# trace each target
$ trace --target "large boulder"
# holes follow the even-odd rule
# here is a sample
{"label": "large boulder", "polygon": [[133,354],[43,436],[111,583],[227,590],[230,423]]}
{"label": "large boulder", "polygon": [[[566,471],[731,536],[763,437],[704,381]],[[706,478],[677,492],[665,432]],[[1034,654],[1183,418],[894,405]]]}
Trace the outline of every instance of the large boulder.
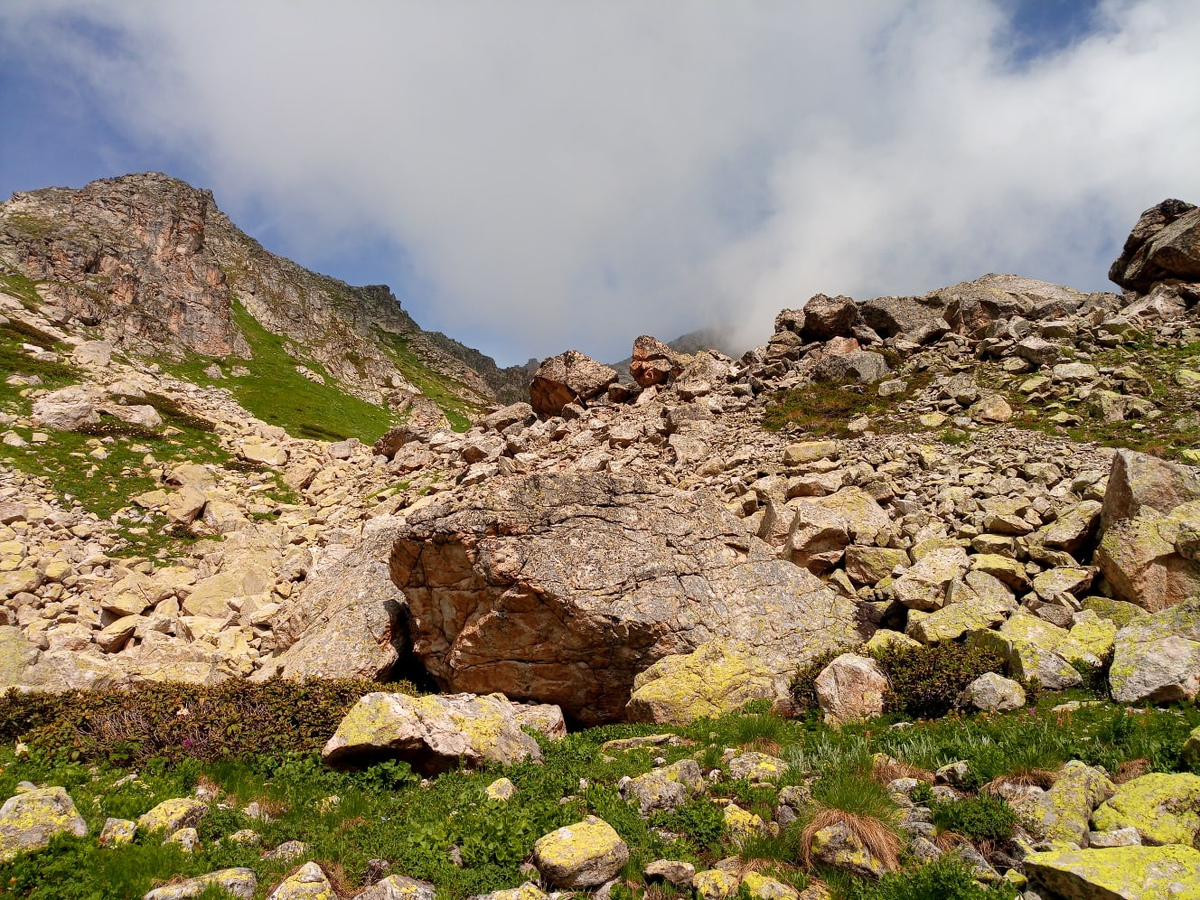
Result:
{"label": "large boulder", "polygon": [[1058,850],[1029,854],[1023,862],[1032,888],[1044,894],[1065,900],[1198,900],[1200,896],[1200,852],[1190,847],[1173,845],[1161,847],[1134,846],[1110,849]]}
{"label": "large boulder", "polygon": [[632,351],[632,360],[629,367],[631,376],[640,386],[646,387],[667,382],[682,371],[680,355],[667,345],[649,335],[642,335],[635,339]]}
{"label": "large boulder", "polygon": [[762,662],[751,647],[718,639],[707,642],[692,652],[665,657],[637,675],[634,681],[634,689],[627,706],[627,717],[632,721],[684,725],[700,717],[715,717],[738,709],[754,699],[776,699],[783,691],[782,679]]}
{"label": "large boulder", "polygon": [[395,520],[383,516],[367,524],[357,545],[330,544],[320,553],[308,575],[308,587],[299,603],[290,607],[287,618],[276,624],[274,635],[282,652],[253,674],[258,682],[277,675],[298,680],[308,677],[385,679],[409,653],[409,610],[403,594],[391,580],[387,563]]}
{"label": "large boulder", "polygon": [[815,680],[815,689],[819,705],[828,723],[841,725],[848,722],[878,717],[884,712],[884,697],[890,683],[875,659],[847,652],[832,660],[819,674]]}
{"label": "large boulder", "polygon": [[66,833],[81,837],[87,834],[87,826],[71,798],[62,787],[55,786],[24,791],[8,799],[0,808],[0,863],[6,862],[23,852],[44,848],[57,835]]}
{"label": "large boulder", "polygon": [[1097,830],[1108,831],[1129,827],[1136,828],[1144,844],[1185,844],[1191,846],[1200,838],[1200,775],[1185,773],[1151,773],[1121,784],[1110,798],[1095,810],[1093,820]]}
{"label": "large boulder", "polygon": [[1094,809],[1113,795],[1116,788],[1103,771],[1089,766],[1077,760],[1069,761],[1052,787],[1043,793],[1031,796],[1017,803],[1017,812],[1033,834],[1044,840],[1086,846],[1089,833],[1089,823]]}
{"label": "large boulder", "polygon": [[1168,514],[1181,504],[1200,500],[1200,468],[1171,463],[1150,455],[1128,450],[1120,450],[1114,455],[1101,510],[1102,527],[1107,530],[1119,521],[1139,516],[1160,517]]}
{"label": "large boulder", "polygon": [[1168,199],[1142,213],[1126,241],[1121,254],[1109,269],[1109,278],[1124,289],[1147,294],[1156,283],[1169,280],[1200,282],[1200,208],[1180,200]]}
{"label": "large boulder", "polygon": [[1197,537],[1200,533],[1200,500],[1181,504],[1162,517],[1144,512],[1134,518],[1120,520],[1107,526],[1095,554],[1095,561],[1110,587],[1115,598],[1133,603],[1152,612],[1172,606],[1187,597],[1200,593],[1200,558],[1196,553]]}
{"label": "large boulder", "polygon": [[1200,595],[1148,616],[1137,617],[1116,633],[1109,678],[1114,700],[1121,703],[1168,702],[1195,699],[1200,692]]}
{"label": "large boulder", "polygon": [[948,332],[950,328],[944,317],[945,305],[936,299],[920,297],[878,297],[860,304],[859,313],[862,322],[885,339],[895,337],[918,344],[935,340]]}
{"label": "large boulder", "polygon": [[826,341],[835,337],[850,336],[858,317],[857,305],[852,298],[845,296],[829,297],[823,294],[817,294],[808,300],[804,307],[804,316],[801,331],[802,338],[807,341]]}
{"label": "large boulder", "polygon": [[743,643],[777,676],[828,648],[857,641],[855,603],[832,592],[810,573],[777,558],[769,546],[746,533],[744,524],[713,496],[658,487],[641,480],[604,474],[558,473],[496,479],[447,494],[408,515],[395,530],[390,563],[392,579],[406,595],[413,617],[414,649],[433,678],[447,691],[501,691],[513,698],[555,703],[587,725],[622,719],[637,674],[668,655],[688,653],[718,637]]}
{"label": "large boulder", "polygon": [[142,900],[184,900],[197,897],[214,888],[226,895],[245,900],[253,898],[257,889],[257,877],[253,870],[248,868],[239,867],[219,870],[153,889],[143,896]]}
{"label": "large boulder", "polygon": [[536,372],[530,386],[530,401],[534,411],[541,415],[553,416],[560,414],[565,406],[574,403],[583,403],[605,392],[610,384],[618,381],[618,372],[575,350],[569,350],[543,362]]}
{"label": "large boulder", "polygon": [[395,693],[375,692],[366,695],[348,712],[322,751],[323,760],[330,765],[344,766],[390,758],[402,759],[423,775],[440,773],[458,764],[479,765],[486,763],[509,765],[529,758],[540,759],[540,750],[536,741],[523,731],[516,715],[518,709],[502,695],[477,696],[469,694],[417,697]]}
{"label": "large boulder", "polygon": [[533,863],[546,881],[558,888],[570,890],[595,888],[614,878],[629,859],[629,848],[609,824],[592,815],[583,821],[563,827],[538,839],[533,848]]}

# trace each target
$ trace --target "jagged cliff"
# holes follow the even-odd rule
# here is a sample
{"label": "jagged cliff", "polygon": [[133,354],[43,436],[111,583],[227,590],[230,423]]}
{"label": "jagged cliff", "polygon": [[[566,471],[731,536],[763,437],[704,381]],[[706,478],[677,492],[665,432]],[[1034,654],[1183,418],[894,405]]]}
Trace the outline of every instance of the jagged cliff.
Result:
{"label": "jagged cliff", "polygon": [[441,334],[423,332],[386,286],[356,287],[316,273],[266,251],[216,207],[212,194],[156,172],[91,182],[82,189],[50,188],[18,194],[0,206],[0,266],[7,277],[35,290],[61,325],[73,320],[121,350],[142,357],[182,360],[201,355],[229,365],[254,354],[237,314],[242,310],[268,331],[285,339],[284,349],[298,361],[313,360],[348,393],[370,403],[402,409],[415,397],[431,395],[446,412],[467,417],[493,401],[514,399],[521,387],[521,370],[502,370],[489,358]]}

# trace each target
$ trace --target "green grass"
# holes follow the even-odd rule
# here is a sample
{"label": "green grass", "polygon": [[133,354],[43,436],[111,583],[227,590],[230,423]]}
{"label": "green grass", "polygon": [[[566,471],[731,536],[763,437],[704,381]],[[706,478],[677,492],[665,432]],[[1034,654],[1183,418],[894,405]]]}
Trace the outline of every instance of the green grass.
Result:
{"label": "green grass", "polygon": [[479,414],[488,401],[459,381],[430,369],[412,349],[406,337],[376,329],[382,345],[389,353],[402,375],[425,395],[432,399],[442,411],[454,430],[461,432],[469,429],[472,417]]}
{"label": "green grass", "polygon": [[0,272],[0,290],[5,292],[19,299],[26,308],[32,309],[42,305],[43,301],[36,289],[35,283],[26,277],[18,273]]}
{"label": "green grass", "polygon": [[[370,445],[395,423],[395,417],[387,410],[352,396],[338,388],[336,381],[319,363],[310,358],[295,358],[287,353],[285,339],[267,330],[235,299],[233,303],[233,320],[250,345],[253,356],[247,360],[194,357],[181,364],[162,360],[164,367],[178,376],[198,384],[227,387],[241,405],[259,419],[282,427],[295,436],[319,440],[334,441],[355,437]],[[214,362],[228,370],[230,365],[243,365],[251,374],[215,380],[203,373]],[[295,372],[296,365],[303,365],[325,378],[326,384],[318,384]]]}
{"label": "green grass", "polygon": [[[542,742],[545,761],[475,772],[452,771],[422,786],[403,764],[386,763],[358,772],[333,771],[321,766],[315,752],[323,731],[309,727],[300,743],[285,737],[251,757],[185,757],[139,759],[138,780],[115,786],[129,770],[88,749],[79,762],[66,761],[34,742],[31,757],[16,759],[11,748],[31,717],[45,716],[37,698],[22,697],[23,718],[0,715],[0,799],[11,795],[20,779],[65,786],[91,829],[89,838],[58,839],[50,848],[0,866],[0,897],[54,898],[64,896],[95,898],[140,896],[157,880],[234,865],[247,865],[260,875],[260,899],[296,864],[264,862],[258,853],[287,840],[302,840],[348,896],[360,889],[369,858],[386,858],[396,872],[431,880],[445,900],[516,886],[526,879],[520,870],[538,836],[592,813],[608,821],[630,846],[631,862],[623,874],[632,897],[649,896],[651,889],[641,883],[641,866],[654,857],[681,859],[703,868],[735,852],[794,884],[804,884],[798,823],[774,837],[734,842],[724,829],[720,798],[733,797],[747,808],[769,807],[775,788],[720,781],[681,808],[645,821],[616,792],[619,778],[649,771],[660,754],[669,762],[688,757],[719,757],[723,747],[778,743],[777,753],[813,779],[813,812],[832,808],[891,824],[897,811],[885,789],[869,776],[872,753],[885,753],[926,770],[965,758],[978,784],[1032,765],[1051,768],[1074,757],[1115,771],[1125,762],[1145,758],[1153,770],[1179,771],[1182,742],[1200,720],[1196,707],[1130,714],[1110,703],[1058,715],[1045,708],[998,715],[947,718],[894,730],[887,719],[832,729],[813,721],[771,720],[761,711],[700,721],[680,731],[685,743],[607,753],[600,748],[607,739],[671,730],[660,726],[618,725],[575,733],[558,742]],[[97,848],[94,838],[106,816],[135,817],[167,797],[188,795],[200,780],[220,788],[227,809],[211,811],[200,827],[202,848],[186,858],[146,837],[121,851]],[[838,900],[894,900],[931,896],[984,900],[1012,895],[979,889],[956,862],[948,861],[895,874],[872,884],[822,871]],[[1002,834],[1007,817],[974,798],[944,811],[942,826],[992,839]],[[502,773],[514,782],[518,792],[507,805],[485,799],[484,788]],[[290,693],[239,698],[235,685],[215,688],[242,705],[297,703]],[[262,834],[260,848],[215,843],[217,838],[248,827]],[[274,811],[270,822],[251,820],[241,810],[253,800]],[[450,860],[450,847],[457,847],[466,866],[458,868]],[[333,794],[341,799],[336,806],[321,805]]]}

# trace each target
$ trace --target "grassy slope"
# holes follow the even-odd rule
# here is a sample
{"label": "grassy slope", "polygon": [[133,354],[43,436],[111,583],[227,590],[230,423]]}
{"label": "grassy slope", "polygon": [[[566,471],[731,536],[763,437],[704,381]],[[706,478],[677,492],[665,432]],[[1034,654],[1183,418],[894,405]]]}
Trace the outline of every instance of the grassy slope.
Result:
{"label": "grassy slope", "polygon": [[[355,437],[371,444],[395,423],[395,417],[387,410],[356,398],[340,390],[335,381],[321,365],[311,358],[292,358],[285,349],[286,339],[265,330],[236,299],[233,305],[234,322],[251,346],[253,356],[249,361],[195,357],[182,364],[164,363],[164,367],[185,379],[201,385],[227,387],[242,406],[263,421],[283,427],[295,436],[334,441]],[[215,363],[228,372],[229,365],[243,365],[251,374],[217,380],[205,375],[204,370]],[[325,378],[326,384],[317,384],[295,371],[297,365],[303,365]]]}
{"label": "grassy slope", "polygon": [[[768,815],[779,789],[729,779],[710,785],[709,796],[645,822],[616,792],[617,779],[649,771],[659,753],[671,761],[692,756],[706,766],[719,764],[724,747],[767,749],[792,764],[780,785],[813,781],[813,795],[828,808],[869,810],[886,817],[898,814],[876,783],[864,784],[872,753],[884,753],[924,770],[967,759],[977,787],[1000,774],[1055,768],[1072,758],[1116,770],[1133,759],[1154,771],[1181,771],[1180,746],[1200,718],[1196,708],[1131,714],[1109,703],[1061,714],[1048,708],[1062,697],[1044,698],[1043,708],[999,715],[947,718],[892,730],[883,719],[838,730],[810,721],[785,720],[763,712],[699,721],[684,729],[615,725],[574,734],[557,743],[544,743],[545,762],[474,773],[450,772],[422,788],[402,764],[388,763],[354,774],[329,771],[318,764],[313,747],[252,758],[143,762],[139,779],[117,788],[115,782],[130,770],[101,762],[97,768],[47,756],[35,745],[31,758],[15,759],[9,742],[0,751],[0,796],[10,796],[21,779],[66,786],[91,828],[89,837],[57,839],[49,850],[0,866],[0,897],[139,897],[155,880],[243,864],[260,875],[259,897],[296,865],[261,860],[261,850],[297,838],[347,892],[359,886],[369,858],[387,858],[398,872],[432,880],[447,900],[522,883],[520,867],[538,836],[591,812],[612,824],[631,847],[631,861],[622,874],[640,895],[642,866],[658,857],[686,860],[701,868],[735,852],[761,859],[760,867],[802,888],[814,874],[829,881],[839,899],[865,897],[868,886],[829,871],[804,872],[797,855],[798,825],[779,838],[739,845],[721,826],[720,802],[725,798]],[[167,797],[187,795],[201,777],[223,789],[232,809],[211,811],[200,827],[202,847],[192,856],[165,849],[151,836],[120,850],[98,848],[94,839],[106,816],[133,818]],[[680,745],[606,754],[599,751],[604,740],[673,729],[688,740]],[[518,795],[506,805],[485,799],[484,787],[503,773],[517,785]],[[215,839],[247,827],[262,833],[262,847],[217,844]],[[254,821],[239,811],[254,799],[274,812],[272,822]],[[466,867],[457,869],[448,859],[451,846],[458,846]],[[682,835],[674,840],[654,830],[658,827]],[[341,798],[336,806],[321,803],[332,794]]]}

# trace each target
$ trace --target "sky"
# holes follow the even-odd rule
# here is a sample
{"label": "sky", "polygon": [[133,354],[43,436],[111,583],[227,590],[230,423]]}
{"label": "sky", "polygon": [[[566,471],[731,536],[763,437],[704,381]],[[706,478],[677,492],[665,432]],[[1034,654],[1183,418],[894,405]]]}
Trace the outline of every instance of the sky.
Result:
{"label": "sky", "polygon": [[512,365],[575,348],[607,362],[627,356],[634,337],[645,332],[666,339],[714,324],[743,346],[766,342],[774,314],[819,292],[856,297],[917,294],[992,272],[1011,272],[1089,290],[1108,290],[1107,270],[1141,211],[1168,197],[1200,201],[1200,5],[1192,0],[666,0],[348,0],[334,4],[313,0],[2,0],[0,14],[0,194],[156,170],[212,190],[221,209],[270,250],[354,284],[388,283],[416,320]]}

